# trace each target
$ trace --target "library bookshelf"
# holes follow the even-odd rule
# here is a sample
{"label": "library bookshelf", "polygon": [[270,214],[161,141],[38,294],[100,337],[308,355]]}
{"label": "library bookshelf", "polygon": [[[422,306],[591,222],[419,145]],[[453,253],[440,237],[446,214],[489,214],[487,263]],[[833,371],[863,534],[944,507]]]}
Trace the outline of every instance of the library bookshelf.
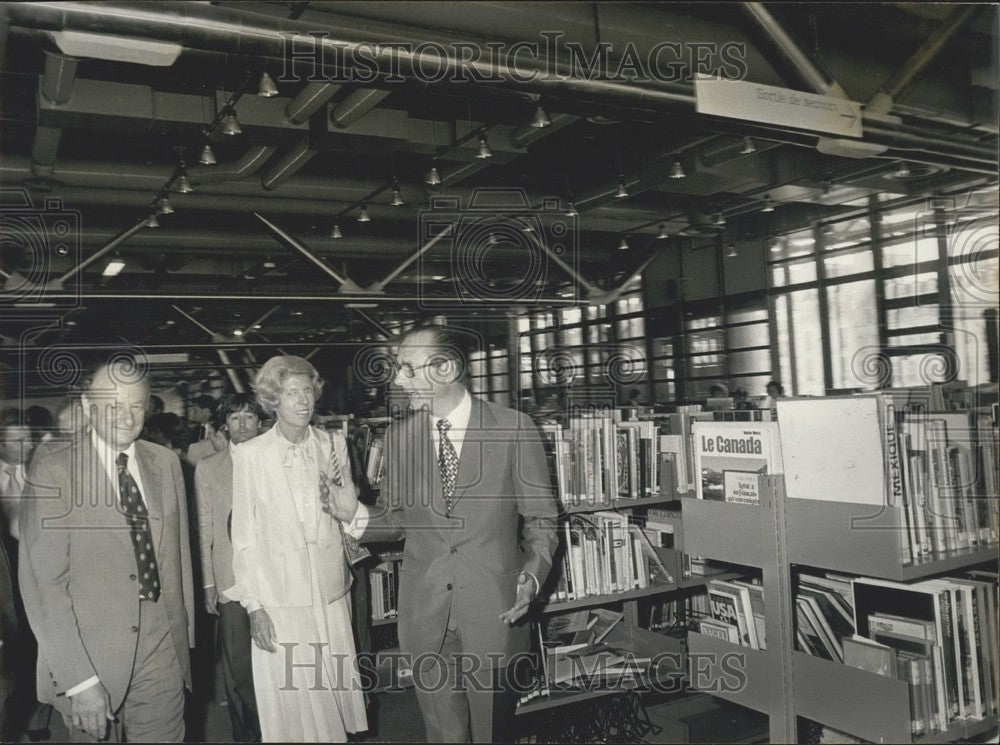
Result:
{"label": "library bookshelf", "polygon": [[875,742],[951,742],[979,736],[997,728],[997,717],[955,721],[948,730],[914,738],[911,732],[912,716],[908,683],[807,654],[794,649],[794,608],[792,594],[792,569],[795,565],[901,581],[915,580],[997,561],[996,545],[980,549],[959,549],[939,557],[903,565],[901,541],[907,540],[899,508],[786,498],[783,476],[760,476],[760,506],[690,499],[682,507],[686,547],[690,553],[762,570],[768,650],[755,650],[693,632],[688,633],[689,677],[695,688],[768,715],[771,742],[796,741],[798,717],[804,717],[856,737]]}

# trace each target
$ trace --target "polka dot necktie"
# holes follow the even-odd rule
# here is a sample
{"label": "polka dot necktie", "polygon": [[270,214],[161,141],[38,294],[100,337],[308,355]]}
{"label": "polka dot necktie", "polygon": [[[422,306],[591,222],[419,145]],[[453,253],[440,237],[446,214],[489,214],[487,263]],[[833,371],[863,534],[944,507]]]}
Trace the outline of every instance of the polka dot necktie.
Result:
{"label": "polka dot necktie", "polygon": [[446,512],[450,512],[453,506],[453,498],[458,469],[459,461],[456,450],[447,433],[452,426],[450,422],[444,419],[439,419],[437,425],[440,437],[438,461],[441,477],[446,508]]}
{"label": "polka dot necktie", "polygon": [[140,592],[140,598],[156,602],[160,594],[159,576],[154,554],[147,510],[144,504],[136,481],[127,469],[128,457],[127,453],[119,453],[116,461],[118,472],[118,482],[121,501],[130,530],[131,541],[135,554]]}

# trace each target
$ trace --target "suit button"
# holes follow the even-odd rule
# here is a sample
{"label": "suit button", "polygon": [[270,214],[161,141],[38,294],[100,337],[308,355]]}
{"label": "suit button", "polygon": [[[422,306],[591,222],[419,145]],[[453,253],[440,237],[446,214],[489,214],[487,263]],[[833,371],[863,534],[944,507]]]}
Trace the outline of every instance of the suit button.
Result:
{"label": "suit button", "polygon": [[446,587],[447,590],[450,591],[453,589],[453,585],[450,583],[448,583]]}
{"label": "suit button", "polygon": [[453,555],[458,553],[458,549],[456,547],[452,547],[450,550],[450,553],[453,554]]}
{"label": "suit button", "polygon": [[138,633],[139,629],[137,625],[133,625],[130,630],[134,633]]}
{"label": "suit button", "polygon": [[129,575],[129,579],[133,581],[137,580],[137,575],[133,573]]}

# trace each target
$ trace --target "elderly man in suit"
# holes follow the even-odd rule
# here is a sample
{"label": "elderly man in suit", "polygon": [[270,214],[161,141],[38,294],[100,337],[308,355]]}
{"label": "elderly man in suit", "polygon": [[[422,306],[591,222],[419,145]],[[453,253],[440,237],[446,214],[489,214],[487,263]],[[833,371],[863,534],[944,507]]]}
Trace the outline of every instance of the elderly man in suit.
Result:
{"label": "elderly man in suit", "polygon": [[512,720],[515,701],[509,686],[508,664],[529,647],[529,629],[519,622],[551,569],[557,513],[540,434],[531,420],[518,412],[471,396],[464,384],[466,337],[458,330],[433,325],[414,329],[403,338],[397,351],[395,383],[407,393],[416,413],[407,420],[391,427],[386,436],[386,475],[379,501],[373,509],[359,503],[352,492],[331,492],[330,510],[359,541],[405,540],[399,592],[399,638],[402,651],[414,657],[414,679],[429,742],[505,740],[504,726]]}
{"label": "elderly man in suit", "polygon": [[[233,462],[229,445],[225,449],[200,461],[195,470],[200,549],[203,573],[205,607],[208,613],[219,616],[218,635],[229,712],[234,742],[260,742],[260,731],[253,682],[250,623],[247,613],[243,606],[226,595],[225,590],[235,584],[233,569],[233,549],[231,539],[231,518],[233,498]],[[224,396],[213,416],[213,427],[227,434],[230,443],[238,445],[258,436],[265,413],[252,394],[238,393]]]}
{"label": "elderly man in suit", "polygon": [[179,458],[165,447],[138,440],[150,391],[143,366],[135,359],[117,355],[86,377],[82,401],[91,426],[71,443],[53,447],[32,461],[20,522],[21,533],[19,579],[27,615],[39,643],[38,696],[62,712],[72,736],[111,740],[181,742],[184,736],[184,688],[191,686],[189,646],[193,628],[193,595],[187,509]]}

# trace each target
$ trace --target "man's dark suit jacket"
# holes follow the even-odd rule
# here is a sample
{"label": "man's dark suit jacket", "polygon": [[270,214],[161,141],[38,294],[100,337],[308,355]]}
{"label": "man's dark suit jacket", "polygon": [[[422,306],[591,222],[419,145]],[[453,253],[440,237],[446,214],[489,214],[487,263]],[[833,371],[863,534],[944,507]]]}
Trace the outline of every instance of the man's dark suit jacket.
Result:
{"label": "man's dark suit jacket", "polygon": [[555,530],[557,512],[544,451],[537,427],[526,415],[473,397],[471,413],[462,448],[452,510],[447,517],[428,411],[420,412],[400,424],[391,426],[386,435],[386,472],[383,489],[361,541],[406,540],[400,573],[399,636],[402,651],[415,655],[440,652],[450,616],[461,633],[463,653],[483,656],[494,652],[493,666],[500,667],[508,656],[529,648],[529,630],[524,622],[509,628],[498,616],[513,606],[519,572],[531,572],[543,585],[550,569],[557,540]]}

